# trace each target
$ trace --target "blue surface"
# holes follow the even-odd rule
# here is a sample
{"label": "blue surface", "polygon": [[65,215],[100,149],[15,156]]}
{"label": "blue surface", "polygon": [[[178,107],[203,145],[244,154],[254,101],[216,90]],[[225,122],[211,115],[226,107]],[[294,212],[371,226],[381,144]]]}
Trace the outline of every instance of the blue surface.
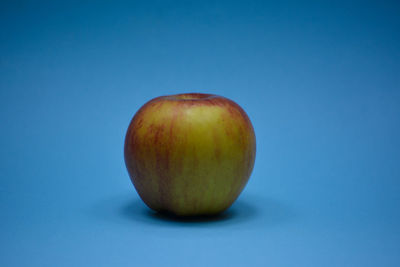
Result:
{"label": "blue surface", "polygon": [[[263,1],[207,1],[85,2],[49,2],[1,1],[0,6],[0,210],[0,266],[339,266],[400,266],[400,27],[400,5],[394,1],[376,2],[358,1],[283,2],[271,4]],[[139,199],[128,177],[123,160],[123,144],[125,132],[132,116],[143,103],[156,96],[183,92],[204,92],[222,95],[234,100],[246,110],[254,125],[257,138],[257,158],[253,174],[241,197],[224,216],[208,221],[176,221],[151,213]]]}

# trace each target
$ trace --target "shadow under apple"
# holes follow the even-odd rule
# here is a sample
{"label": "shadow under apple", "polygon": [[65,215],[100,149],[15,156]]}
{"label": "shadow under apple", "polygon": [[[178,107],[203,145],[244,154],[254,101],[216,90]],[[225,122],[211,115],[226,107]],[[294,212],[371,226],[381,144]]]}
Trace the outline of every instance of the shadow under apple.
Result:
{"label": "shadow under apple", "polygon": [[129,219],[136,220],[139,218],[143,218],[157,222],[162,222],[182,224],[205,224],[232,221],[238,221],[249,220],[257,216],[257,211],[255,207],[250,204],[243,201],[237,202],[231,207],[227,210],[219,214],[208,216],[193,216],[185,217],[177,216],[173,214],[162,212],[157,212],[152,210],[143,204],[140,199],[130,201],[120,208],[120,215]]}
{"label": "shadow under apple", "polygon": [[255,225],[270,226],[278,225],[289,222],[296,217],[292,208],[277,200],[252,195],[244,194],[226,211],[218,215],[212,216],[180,217],[168,214],[155,212],[149,208],[136,196],[131,193],[105,199],[95,204],[91,212],[99,219],[111,222],[127,223],[133,222],[157,225],[182,226],[223,225],[235,225],[243,223],[249,223],[256,222]]}

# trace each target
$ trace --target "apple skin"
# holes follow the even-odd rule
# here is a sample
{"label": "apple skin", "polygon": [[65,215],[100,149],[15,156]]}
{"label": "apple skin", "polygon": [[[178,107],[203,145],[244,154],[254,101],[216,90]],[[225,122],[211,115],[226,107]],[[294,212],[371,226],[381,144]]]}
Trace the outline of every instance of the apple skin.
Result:
{"label": "apple skin", "polygon": [[180,216],[196,216],[217,214],[229,208],[244,188],[252,172],[255,160],[256,144],[254,129],[248,117],[242,108],[231,100],[217,95],[193,93],[157,97],[151,100],[141,107],[133,117],[126,134],[124,150],[125,163],[131,180],[139,195],[146,205],[155,211],[170,213]]}

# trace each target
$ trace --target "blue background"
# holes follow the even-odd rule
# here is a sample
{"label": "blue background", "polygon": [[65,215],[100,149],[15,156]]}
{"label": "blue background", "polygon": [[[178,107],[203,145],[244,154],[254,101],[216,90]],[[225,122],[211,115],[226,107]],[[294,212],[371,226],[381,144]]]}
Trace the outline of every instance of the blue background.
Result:
{"label": "blue background", "polygon": [[[0,266],[400,266],[400,5],[394,1],[300,1],[272,3],[264,1],[149,1],[137,2],[69,1],[63,2],[1,1],[0,9]],[[177,221],[154,214],[140,201],[128,177],[123,160],[123,141],[130,119],[142,104],[156,96],[184,92],[203,92],[223,95],[237,102],[246,110],[254,125],[257,138],[257,156],[254,172],[242,195],[226,214],[212,220]]]}

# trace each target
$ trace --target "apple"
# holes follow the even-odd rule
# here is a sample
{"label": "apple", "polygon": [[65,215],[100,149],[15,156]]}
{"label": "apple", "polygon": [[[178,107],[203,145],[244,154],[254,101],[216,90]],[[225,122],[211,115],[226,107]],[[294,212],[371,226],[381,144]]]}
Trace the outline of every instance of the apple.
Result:
{"label": "apple", "polygon": [[210,94],[194,93],[163,96],[152,99],[140,108],[134,116],[128,128],[125,139],[124,152],[125,163],[131,180],[139,195],[146,205],[155,211],[168,213],[180,216],[211,215],[217,214],[229,208],[244,188],[251,174],[255,162],[256,144],[254,129],[245,111],[235,102],[224,97]]}

